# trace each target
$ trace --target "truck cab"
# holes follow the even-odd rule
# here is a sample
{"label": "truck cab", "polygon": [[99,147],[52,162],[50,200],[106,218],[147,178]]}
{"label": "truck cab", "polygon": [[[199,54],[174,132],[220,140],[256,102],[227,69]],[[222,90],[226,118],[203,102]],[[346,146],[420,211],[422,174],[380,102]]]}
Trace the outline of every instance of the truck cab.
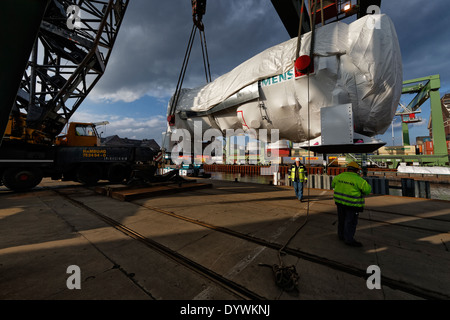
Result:
{"label": "truck cab", "polygon": [[97,132],[95,124],[91,123],[71,122],[68,129],[67,134],[56,137],[56,145],[65,146],[70,146],[91,147],[100,146],[100,138]]}

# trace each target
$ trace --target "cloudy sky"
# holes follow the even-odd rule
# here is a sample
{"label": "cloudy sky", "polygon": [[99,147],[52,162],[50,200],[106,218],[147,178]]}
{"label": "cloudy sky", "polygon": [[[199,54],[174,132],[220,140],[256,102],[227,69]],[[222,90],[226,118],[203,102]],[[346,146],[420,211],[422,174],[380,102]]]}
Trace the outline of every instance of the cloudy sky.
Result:
{"label": "cloudy sky", "polygon": [[[98,122],[106,120],[111,124],[100,128],[104,136],[116,134],[122,137],[142,139],[154,139],[160,144],[162,133],[165,129],[167,103],[175,89],[192,25],[191,0],[160,1],[150,0],[131,0],[105,74],[86,100],[74,115],[72,120]],[[211,70],[213,79],[227,72],[259,52],[290,39],[270,0],[208,0],[204,20]],[[421,1],[417,0],[404,0],[388,1],[384,0],[380,9],[392,18],[396,26],[402,51],[405,80],[437,74],[441,75],[441,95],[450,91],[450,31],[446,7],[448,0]],[[197,35],[184,83],[186,89],[206,84],[200,45]],[[429,135],[426,128],[430,114],[428,102],[422,109],[423,124],[411,126],[411,138],[414,142],[416,136]],[[401,143],[400,120],[394,126],[397,145]],[[382,139],[392,145],[392,136],[390,128]],[[405,96],[403,101],[407,103],[413,98]]]}

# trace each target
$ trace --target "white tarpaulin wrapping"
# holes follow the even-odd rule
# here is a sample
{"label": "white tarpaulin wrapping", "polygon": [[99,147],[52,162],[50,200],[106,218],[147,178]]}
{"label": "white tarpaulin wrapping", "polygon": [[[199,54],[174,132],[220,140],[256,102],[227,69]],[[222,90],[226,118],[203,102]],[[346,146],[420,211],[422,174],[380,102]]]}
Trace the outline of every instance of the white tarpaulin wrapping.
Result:
{"label": "white tarpaulin wrapping", "polygon": [[[184,89],[177,106],[178,110],[204,111],[209,109],[225,100],[229,97],[243,88],[255,82],[285,73],[294,68],[296,50],[297,48],[297,37],[270,48],[255,56],[241,64],[228,73],[223,75],[205,86],[193,89]],[[328,55],[332,52],[338,52],[346,49],[345,42],[347,34],[347,26],[339,21],[338,23],[326,26],[322,29],[317,30],[315,54],[320,55]],[[311,32],[302,36],[302,46],[300,51],[300,55],[309,55],[310,51],[310,44]],[[338,45],[337,41],[344,41]]]}
{"label": "white tarpaulin wrapping", "polygon": [[[259,91],[266,99],[265,103],[270,117],[270,127],[261,119],[257,119],[258,128],[280,128],[280,138],[300,142],[320,136],[320,109],[334,105],[352,103],[355,131],[359,133],[371,136],[384,133],[392,122],[400,98],[403,78],[400,49],[395,29],[391,20],[385,15],[375,15],[362,18],[349,25],[339,22],[317,28],[314,52],[314,72],[310,77],[310,81],[291,78],[283,83],[272,87],[260,85]],[[202,112],[210,110],[244,88],[259,81],[263,84],[268,84],[267,79],[280,75],[293,73],[298,38],[294,38],[264,51],[208,84],[199,88],[182,90],[175,112],[185,111]],[[303,34],[300,55],[310,55],[311,33]],[[306,119],[311,116],[311,125],[310,136],[306,135]],[[248,108],[240,114],[245,124],[244,114],[251,115],[252,111]],[[177,119],[176,127],[187,127],[182,121]],[[283,124],[276,124],[276,118],[284,120]],[[283,133],[283,128],[289,128],[290,132]],[[292,128],[296,128],[297,133],[293,135]],[[221,130],[227,129],[218,123]]]}
{"label": "white tarpaulin wrapping", "polygon": [[297,43],[297,39],[292,39],[281,44],[266,50],[243,63],[228,73],[222,76],[202,87],[182,90],[177,107],[178,110],[189,110],[198,112],[208,110],[226,99],[243,88],[253,83],[266,78],[284,73],[294,67],[294,60]]}
{"label": "white tarpaulin wrapping", "polygon": [[403,165],[399,166],[397,171],[400,173],[424,174],[429,174],[446,175],[450,175],[450,168],[446,167],[426,167],[406,166],[401,166]]}

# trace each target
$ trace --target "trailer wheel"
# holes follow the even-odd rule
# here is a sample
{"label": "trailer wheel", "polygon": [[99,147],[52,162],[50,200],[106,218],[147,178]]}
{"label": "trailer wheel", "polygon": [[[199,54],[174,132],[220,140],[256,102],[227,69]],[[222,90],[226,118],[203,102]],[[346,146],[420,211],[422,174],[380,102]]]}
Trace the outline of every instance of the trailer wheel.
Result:
{"label": "trailer wheel", "polygon": [[100,180],[101,174],[101,167],[95,164],[83,164],[78,168],[77,173],[77,180],[82,183],[86,185],[95,185]]}
{"label": "trailer wheel", "polygon": [[38,168],[7,168],[3,174],[2,179],[3,184],[9,189],[16,191],[26,191],[31,189],[35,187],[42,181],[43,175],[42,170]]}
{"label": "trailer wheel", "polygon": [[127,177],[129,173],[129,169],[126,165],[122,164],[113,164],[109,167],[107,175],[108,180],[112,183],[120,183],[124,181]]}

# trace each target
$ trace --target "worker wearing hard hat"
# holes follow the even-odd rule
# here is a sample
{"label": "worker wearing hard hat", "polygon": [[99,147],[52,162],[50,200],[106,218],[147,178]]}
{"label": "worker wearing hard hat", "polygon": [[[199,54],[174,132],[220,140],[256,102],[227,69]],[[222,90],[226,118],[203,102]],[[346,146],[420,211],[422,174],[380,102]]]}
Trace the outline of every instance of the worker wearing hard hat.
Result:
{"label": "worker wearing hard hat", "polygon": [[292,165],[290,172],[290,180],[292,181],[294,188],[296,196],[299,201],[303,201],[303,183],[307,181],[307,175],[308,175],[306,167],[301,163],[299,158],[295,158],[295,164]]}
{"label": "worker wearing hard hat", "polygon": [[332,182],[332,187],[334,190],[334,201],[337,206],[338,218],[338,233],[339,239],[344,241],[349,246],[359,247],[363,245],[354,239],[359,213],[363,212],[365,205],[364,196],[369,195],[372,190],[371,186],[358,174],[361,168],[356,162],[352,162],[347,165],[347,171],[335,177]]}

